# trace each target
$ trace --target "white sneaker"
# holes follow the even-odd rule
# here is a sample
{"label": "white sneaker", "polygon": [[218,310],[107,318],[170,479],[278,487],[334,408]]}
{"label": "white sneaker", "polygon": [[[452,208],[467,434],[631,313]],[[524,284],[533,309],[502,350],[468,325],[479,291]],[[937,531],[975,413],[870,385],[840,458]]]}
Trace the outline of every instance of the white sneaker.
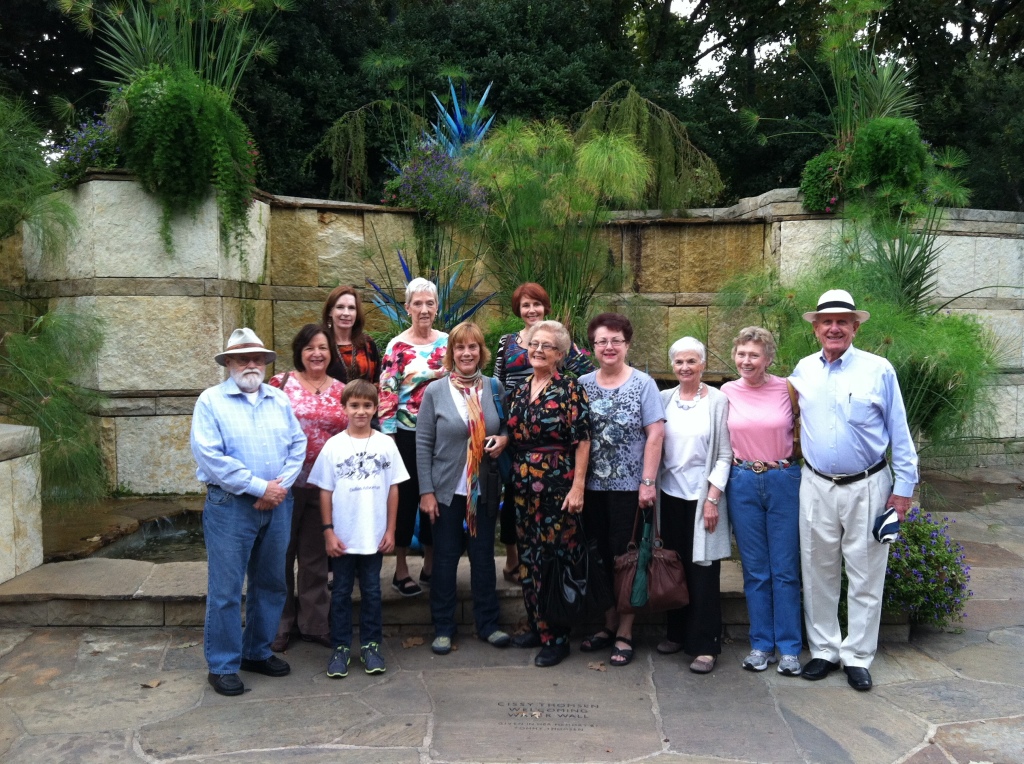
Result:
{"label": "white sneaker", "polygon": [[778,673],[788,676],[799,676],[802,670],[798,656],[792,655],[783,655],[780,661],[777,669]]}
{"label": "white sneaker", "polygon": [[770,653],[754,649],[750,653],[742,662],[742,667],[747,670],[754,671],[764,671],[769,664],[776,663],[777,659],[775,655],[774,650]]}

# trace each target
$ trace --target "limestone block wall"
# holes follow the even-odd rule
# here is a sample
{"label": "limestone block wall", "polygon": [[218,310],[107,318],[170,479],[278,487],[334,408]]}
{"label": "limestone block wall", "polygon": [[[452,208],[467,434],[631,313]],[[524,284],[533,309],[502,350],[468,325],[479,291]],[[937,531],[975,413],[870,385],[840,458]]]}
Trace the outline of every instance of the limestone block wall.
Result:
{"label": "limestone block wall", "polygon": [[0,540],[0,584],[43,564],[39,436],[37,428],[0,424]]}
{"label": "limestone block wall", "polygon": [[[158,234],[159,208],[128,176],[99,175],[67,195],[81,221],[78,241],[62,264],[42,260],[33,242],[16,235],[0,243],[0,279],[36,300],[102,317],[107,337],[96,365],[82,371],[82,382],[108,396],[98,416],[113,483],[137,493],[185,493],[199,490],[187,438],[197,394],[224,377],[212,359],[234,327],[249,325],[281,355],[277,368],[290,369],[290,340],[303,323],[319,320],[324,297],[338,283],[367,289],[367,277],[378,279],[385,268],[401,283],[396,251],[416,253],[411,211],[323,200],[264,196],[254,205],[242,257],[223,249],[212,199],[193,218],[174,221],[175,255],[166,255]],[[656,375],[669,375],[666,347],[683,333],[710,332],[709,377],[727,374],[732,336],[752,316],[727,320],[713,303],[719,289],[736,273],[773,264],[789,279],[807,267],[840,225],[832,216],[806,214],[794,189],[778,189],[727,208],[692,210],[690,219],[663,219],[655,213],[623,212],[600,233],[613,261],[625,267],[631,290],[643,296],[632,308],[637,328],[631,360]],[[1019,462],[1024,435],[1024,216],[975,210],[952,211],[944,228],[939,277],[941,295],[952,301],[948,309],[978,313],[1001,339],[1006,350],[1005,371],[992,395],[999,412],[999,437],[990,459]],[[630,298],[625,295],[607,295],[613,306]]]}
{"label": "limestone block wall", "polygon": [[95,364],[80,371],[80,382],[107,395],[107,402],[95,413],[100,420],[107,463],[113,483],[133,492],[176,493],[198,490],[187,438],[196,395],[203,389],[222,380],[222,369],[211,361],[231,331],[245,320],[269,337],[273,334],[270,305],[260,309],[267,280],[267,233],[271,211],[266,201],[256,201],[251,212],[248,236],[236,247],[226,248],[221,241],[216,204],[211,197],[192,218],[180,217],[171,224],[175,251],[168,255],[159,234],[160,206],[129,177],[115,173],[93,179],[66,193],[80,223],[77,238],[64,260],[45,259],[29,236],[23,243],[24,293],[50,306],[100,318],[105,339]]}

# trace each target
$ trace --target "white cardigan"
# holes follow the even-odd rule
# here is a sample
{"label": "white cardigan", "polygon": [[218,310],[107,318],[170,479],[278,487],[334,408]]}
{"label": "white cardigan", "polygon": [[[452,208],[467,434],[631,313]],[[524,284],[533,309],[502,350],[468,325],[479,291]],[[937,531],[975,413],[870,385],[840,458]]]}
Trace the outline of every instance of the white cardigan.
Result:
{"label": "white cardigan", "polygon": [[[731,554],[730,530],[727,501],[724,490],[718,504],[719,520],[714,533],[708,533],[704,526],[703,507],[708,494],[708,478],[716,464],[723,461],[731,465],[733,455],[727,426],[728,410],[728,398],[720,390],[708,386],[708,402],[710,407],[711,429],[709,445],[703,477],[703,485],[697,503],[695,518],[693,550],[693,563],[706,566],[715,560],[728,558]],[[670,390],[661,391],[662,401],[666,408],[670,405],[672,398],[679,390],[678,386]],[[659,481],[657,496],[658,512],[660,513],[661,486]]]}

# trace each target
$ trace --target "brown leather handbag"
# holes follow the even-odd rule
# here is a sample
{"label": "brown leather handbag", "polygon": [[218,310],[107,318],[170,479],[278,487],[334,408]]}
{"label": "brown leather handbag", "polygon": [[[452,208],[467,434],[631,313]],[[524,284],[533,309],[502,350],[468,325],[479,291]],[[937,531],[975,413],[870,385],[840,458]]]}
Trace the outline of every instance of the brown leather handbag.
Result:
{"label": "brown leather handbag", "polygon": [[[614,558],[616,605],[619,613],[658,612],[680,608],[689,604],[689,596],[683,564],[678,553],[663,546],[658,526],[657,511],[653,510],[653,536],[647,535],[638,542],[636,536],[642,510],[638,507],[634,523],[633,536],[625,553]],[[642,586],[637,586],[638,570],[642,571],[640,577],[642,583],[646,577],[646,599],[643,598]],[[644,525],[651,525],[645,521]]]}

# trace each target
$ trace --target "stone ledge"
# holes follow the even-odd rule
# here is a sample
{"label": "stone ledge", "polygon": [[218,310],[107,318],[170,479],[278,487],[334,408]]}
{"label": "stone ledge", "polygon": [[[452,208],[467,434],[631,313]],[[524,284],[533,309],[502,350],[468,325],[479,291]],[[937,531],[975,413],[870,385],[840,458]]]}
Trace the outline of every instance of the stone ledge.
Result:
{"label": "stone ledge", "polygon": [[40,444],[38,429],[34,427],[6,424],[0,424],[0,461],[6,461],[22,457],[31,454],[39,452]]}

